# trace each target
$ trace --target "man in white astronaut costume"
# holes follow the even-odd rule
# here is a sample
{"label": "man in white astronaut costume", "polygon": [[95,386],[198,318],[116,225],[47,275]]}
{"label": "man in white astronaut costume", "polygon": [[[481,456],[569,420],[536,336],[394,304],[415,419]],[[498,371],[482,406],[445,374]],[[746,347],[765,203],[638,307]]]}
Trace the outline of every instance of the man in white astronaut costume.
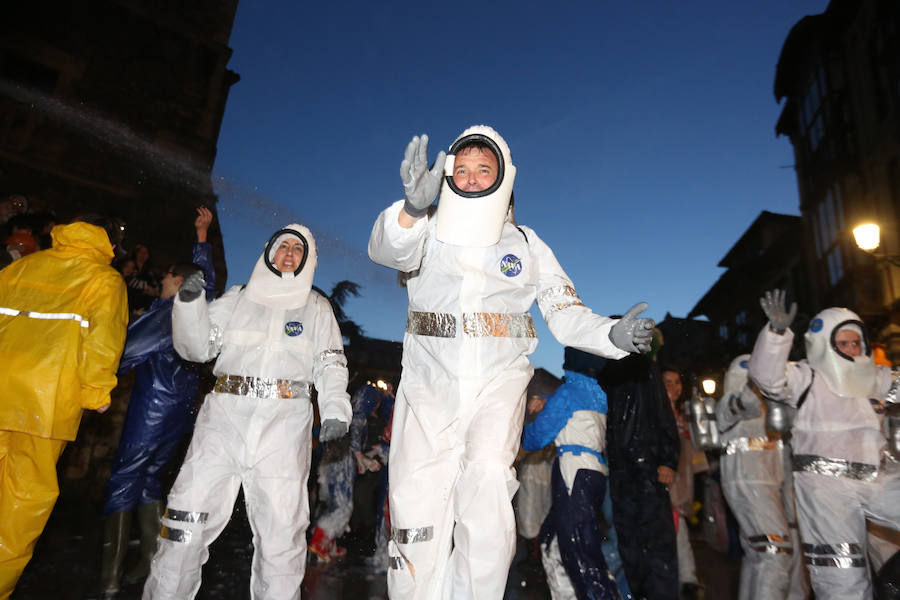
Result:
{"label": "man in white astronaut costume", "polygon": [[143,594],[144,599],[193,599],[201,584],[201,568],[208,558],[208,548],[229,521],[239,489],[242,485],[255,545],[250,588],[253,599],[299,599],[306,559],[306,529],[309,523],[307,485],[310,463],[313,410],[310,400],[311,386],[316,385],[322,422],[321,439],[334,439],[345,434],[352,415],[347,392],[348,373],[339,329],[328,300],[311,290],[316,261],[315,241],[306,226],[292,224],[274,234],[257,262],[246,287],[236,286],[208,306],[201,296],[202,284],[188,277],[178,294],[173,308],[173,338],[176,351],[187,360],[204,363],[218,356],[213,372],[217,378],[214,391],[207,395],[197,418],[192,441],[163,515],[158,549]]}
{"label": "man in white astronaut costume", "polygon": [[[647,304],[636,305],[620,321],[596,315],[584,306],[550,249],[529,227],[518,227],[509,219],[515,171],[506,142],[491,127],[477,126],[468,129],[451,145],[449,156],[439,153],[431,171],[426,164],[427,135],[412,138],[400,167],[406,198],[391,205],[377,218],[369,242],[369,254],[374,262],[412,274],[408,281],[409,309],[403,356],[403,373],[395,405],[389,479],[392,526],[388,579],[391,598],[502,598],[509,566],[515,549],[515,525],[511,499],[518,486],[512,464],[518,449],[523,420],[526,388],[534,370],[527,357],[537,346],[535,329],[528,311],[536,299],[552,333],[561,343],[616,360],[631,352],[648,351],[653,321],[635,317]],[[440,188],[436,212],[429,209]]]}
{"label": "man in white astronaut costume", "polygon": [[778,398],[798,408],[792,427],[794,486],[803,551],[817,600],[872,599],[872,586],[867,559],[866,518],[891,529],[900,529],[900,472],[895,461],[888,458],[886,438],[881,426],[885,402],[895,402],[899,387],[889,368],[876,367],[864,325],[856,314],[845,308],[827,308],[813,318],[805,335],[807,360],[796,363],[787,362],[793,338],[789,326],[796,313],[796,304],[786,311],[783,291],[767,292],[760,304],[770,321],[759,335],[750,360],[750,377],[767,397]]}
{"label": "man in white astronaut costume", "polygon": [[[723,396],[716,408],[717,423],[724,452],[720,460],[722,490],[740,526],[740,539],[744,552],[741,569],[739,600],[783,600],[794,597],[789,594],[793,561],[799,560],[799,544],[796,531],[792,531],[784,504],[783,491],[784,475],[783,442],[776,436],[769,437],[763,412],[763,402],[753,384],[748,382],[749,353],[734,358],[725,374]],[[799,586],[797,600],[807,597],[803,586]]]}

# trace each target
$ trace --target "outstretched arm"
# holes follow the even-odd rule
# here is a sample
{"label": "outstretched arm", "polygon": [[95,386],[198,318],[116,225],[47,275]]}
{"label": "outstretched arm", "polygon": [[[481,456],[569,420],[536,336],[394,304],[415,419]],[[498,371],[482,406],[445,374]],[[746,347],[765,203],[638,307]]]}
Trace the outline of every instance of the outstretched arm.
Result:
{"label": "outstretched arm", "polygon": [[618,359],[628,355],[627,351],[616,346],[610,338],[610,330],[619,321],[594,313],[585,306],[575,290],[574,285],[559,264],[552,251],[531,229],[522,227],[526,234],[533,259],[538,269],[537,292],[537,300],[539,308],[551,332],[561,344],[574,347],[596,355],[614,359]]}

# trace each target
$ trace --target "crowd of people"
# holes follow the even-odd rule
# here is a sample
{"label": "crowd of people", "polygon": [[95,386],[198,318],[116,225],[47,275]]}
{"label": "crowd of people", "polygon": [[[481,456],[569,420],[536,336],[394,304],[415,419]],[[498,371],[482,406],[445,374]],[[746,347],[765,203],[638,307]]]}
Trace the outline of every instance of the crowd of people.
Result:
{"label": "crowd of people", "polygon": [[[751,354],[734,358],[717,405],[682,372],[656,360],[663,340],[641,301],[620,316],[598,316],[583,304],[567,274],[535,231],[514,221],[512,195],[516,171],[507,142],[489,126],[465,130],[429,167],[426,135],[413,137],[399,169],[405,196],[379,214],[368,242],[371,260],[401,272],[410,298],[400,380],[352,383],[331,302],[312,285],[319,254],[311,230],[296,222],[272,233],[246,282],[215,298],[215,275],[207,236],[214,214],[201,206],[192,217],[196,235],[191,261],[155,270],[146,244],[123,252],[124,225],[115,218],[87,214],[68,224],[30,216],[23,196],[0,202],[9,263],[0,272],[0,385],[8,400],[0,406],[0,600],[11,595],[58,496],[56,461],[77,432],[83,410],[107,411],[118,377],[134,370],[134,385],[104,497],[100,592],[114,599],[124,583],[144,581],[143,598],[194,598],[211,545],[225,527],[242,490],[253,538],[250,592],[253,598],[299,598],[309,551],[325,563],[347,555],[339,540],[358,523],[370,533],[370,566],[386,573],[391,598],[502,598],[518,544],[538,553],[553,598],[668,599],[702,597],[689,531],[699,496],[709,505],[720,488],[737,523],[743,555],[739,599],[807,599],[810,585],[818,598],[897,598],[898,549],[887,539],[872,540],[866,522],[900,530],[900,376],[876,364],[865,326],[854,312],[830,307],[809,322],[806,361],[788,362],[796,306],[787,308],[783,291],[768,292],[760,303],[768,321]],[[534,380],[530,360],[538,339],[529,309],[535,303],[565,352],[564,381],[556,388]],[[139,556],[127,574],[122,569],[133,519],[140,529]],[[161,474],[185,443],[188,448],[168,495]],[[706,517],[728,535],[724,504]]]}

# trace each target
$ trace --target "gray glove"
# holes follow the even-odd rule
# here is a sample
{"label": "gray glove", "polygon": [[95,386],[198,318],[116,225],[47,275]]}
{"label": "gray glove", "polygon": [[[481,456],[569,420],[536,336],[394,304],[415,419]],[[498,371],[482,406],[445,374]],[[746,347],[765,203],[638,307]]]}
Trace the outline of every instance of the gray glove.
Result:
{"label": "gray glove", "polygon": [[610,329],[609,338],[616,347],[629,352],[647,353],[651,350],[652,333],[655,323],[652,319],[644,318],[637,318],[637,315],[646,310],[649,306],[645,301],[635,305]]}
{"label": "gray glove", "polygon": [[405,193],[404,211],[411,216],[417,218],[425,215],[429,207],[433,202],[441,186],[444,164],[446,160],[446,155],[444,151],[439,152],[431,171],[427,167],[427,150],[428,136],[424,134],[420,137],[414,136],[406,148],[404,159],[401,163],[400,173]]}
{"label": "gray glove", "polygon": [[764,297],[760,298],[760,304],[763,311],[769,320],[769,325],[772,331],[780,335],[784,333],[790,325],[795,317],[797,312],[797,306],[796,301],[792,303],[789,311],[785,311],[785,298],[786,294],[784,290],[775,289],[777,290],[766,291]]}
{"label": "gray glove", "polygon": [[338,439],[344,436],[348,431],[349,423],[336,419],[326,419],[322,424],[319,437],[320,441],[326,442]]}
{"label": "gray glove", "polygon": [[179,299],[183,302],[190,302],[195,300],[203,294],[206,282],[202,272],[196,271],[185,278],[178,292]]}

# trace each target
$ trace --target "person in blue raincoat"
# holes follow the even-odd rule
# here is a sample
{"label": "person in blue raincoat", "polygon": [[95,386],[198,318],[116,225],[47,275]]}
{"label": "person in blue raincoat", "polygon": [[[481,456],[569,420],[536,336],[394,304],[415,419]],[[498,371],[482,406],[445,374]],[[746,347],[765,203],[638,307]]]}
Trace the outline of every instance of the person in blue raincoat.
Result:
{"label": "person in blue raincoat", "polygon": [[181,284],[191,273],[201,270],[205,279],[207,300],[213,300],[215,278],[210,245],[205,238],[213,216],[209,209],[200,207],[194,222],[198,239],[193,248],[193,263],[172,265],[164,275],[160,294],[147,311],[128,327],[127,338],[119,367],[119,375],[135,369],[136,377],[111,476],[107,483],[103,516],[106,520],[101,571],[101,591],[109,598],[119,591],[122,564],[127,552],[132,513],[136,508],[141,535],[140,558],[134,569],[125,575],[125,582],[135,582],[147,576],[159,532],[163,493],[159,474],[168,463],[193,424],[195,399],[198,387],[198,376],[175,352],[172,339],[172,310],[174,298]]}
{"label": "person in blue raincoat", "polygon": [[[568,576],[577,599],[620,599],[620,594],[615,580],[609,571],[602,548],[604,538],[602,509],[608,474],[607,462],[604,455],[607,405],[606,396],[596,379],[596,374],[602,367],[604,359],[566,346],[564,367],[565,375],[564,382],[548,400],[542,411],[524,428],[523,447],[527,450],[537,450],[554,441],[557,447],[557,459],[554,464],[552,477],[553,503],[542,528],[541,540],[545,545],[544,561],[551,590],[555,581],[560,581],[560,588],[567,588],[564,575]],[[557,552],[564,567],[565,575],[558,568]],[[553,598],[565,595],[560,589]]]}

